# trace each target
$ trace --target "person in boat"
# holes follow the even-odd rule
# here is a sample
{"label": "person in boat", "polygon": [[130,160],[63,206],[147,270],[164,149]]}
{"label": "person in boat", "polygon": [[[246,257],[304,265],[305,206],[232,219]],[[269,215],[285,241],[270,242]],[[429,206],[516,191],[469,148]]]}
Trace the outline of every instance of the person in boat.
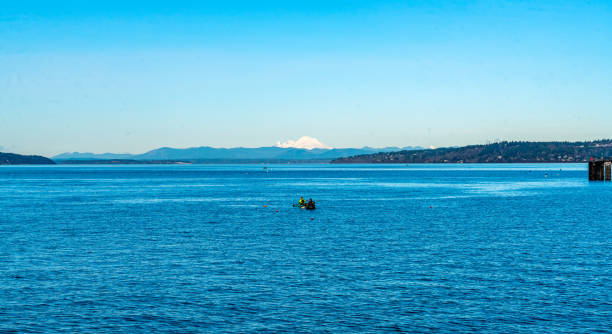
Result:
{"label": "person in boat", "polygon": [[306,209],[315,209],[315,202],[310,199],[309,200],[306,206]]}
{"label": "person in boat", "polygon": [[304,200],[303,196],[301,196],[299,202],[300,205],[304,205],[305,204],[305,200]]}

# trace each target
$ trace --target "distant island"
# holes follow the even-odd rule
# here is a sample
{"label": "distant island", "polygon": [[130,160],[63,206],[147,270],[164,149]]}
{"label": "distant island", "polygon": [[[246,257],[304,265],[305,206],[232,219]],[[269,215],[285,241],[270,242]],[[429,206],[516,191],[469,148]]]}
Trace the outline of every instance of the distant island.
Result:
{"label": "distant island", "polygon": [[408,151],[387,152],[359,155],[335,159],[331,163],[555,163],[586,162],[592,157],[612,157],[612,140],[603,140],[579,142],[523,142],[519,141],[513,142],[506,141],[483,145],[474,145],[459,147],[416,150]]}
{"label": "distant island", "polygon": [[122,159],[69,159],[67,160],[57,160],[56,163],[61,164],[84,165],[88,165],[119,164],[188,164],[193,163],[188,161],[164,160],[144,160]]}
{"label": "distant island", "polygon": [[94,165],[113,164],[293,164],[316,163],[329,163],[331,159],[321,160],[314,159],[304,160],[276,159],[195,159],[173,160],[144,160],[122,159],[101,159],[97,160],[87,159],[70,159],[68,160],[56,160],[56,164],[81,165]]}
{"label": "distant island", "polygon": [[52,160],[45,157],[34,155],[22,155],[10,153],[4,153],[0,152],[0,165],[14,165],[37,164],[43,164],[47,165],[56,163]]}

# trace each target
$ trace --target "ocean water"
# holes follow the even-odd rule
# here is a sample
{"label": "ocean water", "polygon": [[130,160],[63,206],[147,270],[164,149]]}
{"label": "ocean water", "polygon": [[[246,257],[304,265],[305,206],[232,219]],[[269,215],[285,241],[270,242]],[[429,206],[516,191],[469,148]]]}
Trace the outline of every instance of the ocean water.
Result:
{"label": "ocean water", "polygon": [[[0,332],[248,332],[468,332],[583,333],[610,332],[612,321],[612,184],[588,183],[584,164],[463,165],[272,165],[265,171],[262,165],[8,166],[0,167]],[[301,195],[316,200],[317,210],[307,211],[292,206]]]}

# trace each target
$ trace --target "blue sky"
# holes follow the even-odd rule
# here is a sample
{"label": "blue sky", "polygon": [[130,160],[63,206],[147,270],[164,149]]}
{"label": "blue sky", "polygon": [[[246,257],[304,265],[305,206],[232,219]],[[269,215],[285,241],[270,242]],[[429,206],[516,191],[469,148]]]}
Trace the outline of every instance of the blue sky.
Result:
{"label": "blue sky", "polygon": [[496,140],[581,140],[612,137],[612,3],[608,1],[427,1],[184,1],[148,2],[105,1],[13,1],[0,9],[0,151],[49,155],[70,151],[139,153],[162,146],[183,147],[209,145],[219,147],[264,146],[309,135],[333,147],[432,145],[439,146],[473,144]]}

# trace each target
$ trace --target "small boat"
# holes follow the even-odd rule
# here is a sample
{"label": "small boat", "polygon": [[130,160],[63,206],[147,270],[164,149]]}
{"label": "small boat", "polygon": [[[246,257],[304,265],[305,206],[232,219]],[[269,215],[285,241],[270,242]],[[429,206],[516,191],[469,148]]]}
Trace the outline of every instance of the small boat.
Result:
{"label": "small boat", "polygon": [[291,205],[294,207],[298,207],[302,209],[311,210],[317,209],[316,208],[315,203],[313,200],[312,205],[309,205],[309,203],[300,204],[298,203]]}

